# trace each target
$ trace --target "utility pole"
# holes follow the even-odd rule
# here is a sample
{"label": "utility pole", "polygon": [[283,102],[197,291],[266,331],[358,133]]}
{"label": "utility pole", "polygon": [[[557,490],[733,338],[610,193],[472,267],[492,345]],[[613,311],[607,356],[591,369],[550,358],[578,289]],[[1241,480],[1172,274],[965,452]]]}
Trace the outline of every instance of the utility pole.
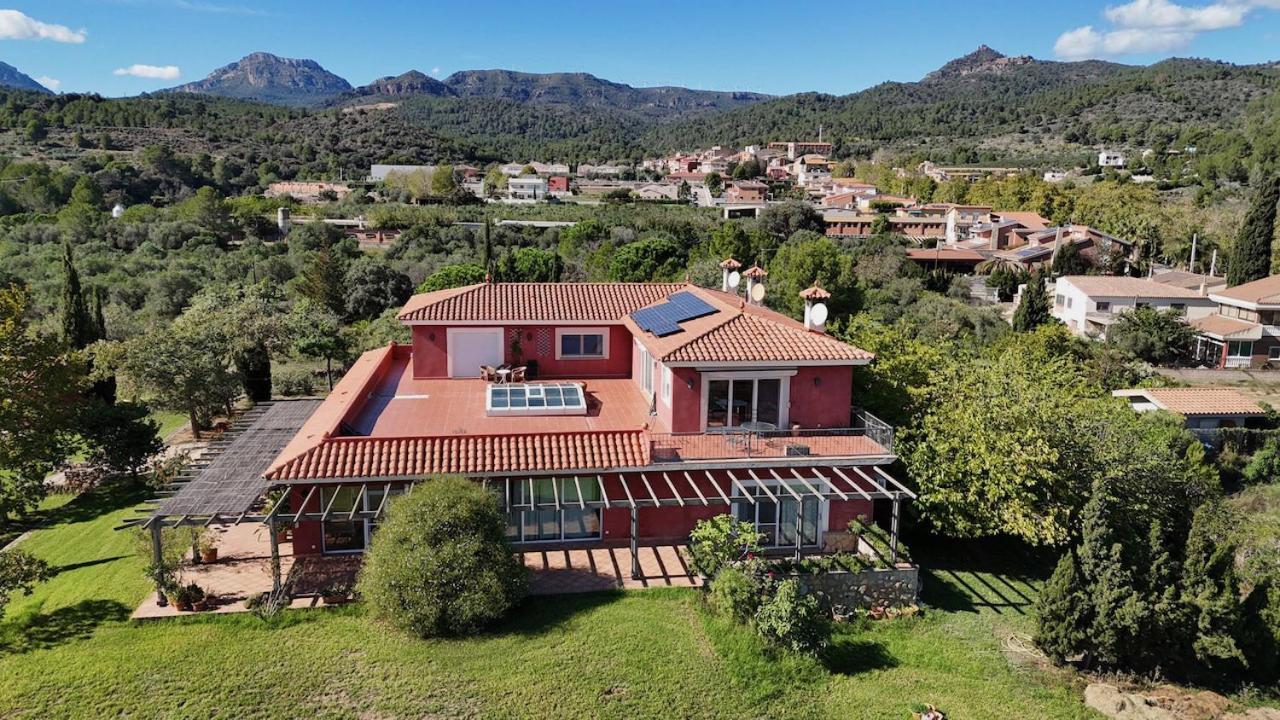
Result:
{"label": "utility pole", "polygon": [[1197,251],[1198,238],[1198,234],[1193,234],[1193,239],[1188,267],[1188,272],[1195,272],[1195,263]]}

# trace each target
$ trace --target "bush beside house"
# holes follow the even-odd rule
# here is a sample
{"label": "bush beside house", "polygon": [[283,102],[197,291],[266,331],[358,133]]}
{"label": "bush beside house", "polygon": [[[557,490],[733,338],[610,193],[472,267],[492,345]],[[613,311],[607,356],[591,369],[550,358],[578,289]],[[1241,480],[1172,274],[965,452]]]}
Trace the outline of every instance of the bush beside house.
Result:
{"label": "bush beside house", "polygon": [[444,477],[420,483],[412,493],[394,498],[369,548],[357,586],[374,616],[398,628],[423,637],[472,634],[502,618],[526,594],[528,572],[505,537],[506,524],[493,495],[479,485],[458,477]]}

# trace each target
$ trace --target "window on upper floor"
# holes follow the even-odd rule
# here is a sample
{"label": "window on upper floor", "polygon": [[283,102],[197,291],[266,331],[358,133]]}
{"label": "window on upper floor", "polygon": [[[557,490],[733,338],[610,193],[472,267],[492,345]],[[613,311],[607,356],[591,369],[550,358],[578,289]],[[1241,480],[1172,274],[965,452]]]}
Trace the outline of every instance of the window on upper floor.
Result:
{"label": "window on upper floor", "polygon": [[608,330],[601,328],[588,328],[578,329],[557,329],[557,346],[556,359],[603,359],[608,357]]}
{"label": "window on upper floor", "polygon": [[708,430],[723,430],[745,426],[750,429],[765,430],[781,428],[786,419],[784,397],[787,392],[789,379],[784,377],[712,377],[705,382],[705,425]]}
{"label": "window on upper floor", "polygon": [[1059,306],[1063,306],[1065,303],[1065,296],[1061,294],[1055,295],[1055,305]]}
{"label": "window on upper floor", "polygon": [[669,406],[672,398],[672,370],[663,364],[661,373],[662,379],[662,398]]}
{"label": "window on upper floor", "polygon": [[1110,308],[1111,306],[1110,302],[1104,301],[1096,302],[1095,305],[1096,311],[1101,312],[1110,312]]}

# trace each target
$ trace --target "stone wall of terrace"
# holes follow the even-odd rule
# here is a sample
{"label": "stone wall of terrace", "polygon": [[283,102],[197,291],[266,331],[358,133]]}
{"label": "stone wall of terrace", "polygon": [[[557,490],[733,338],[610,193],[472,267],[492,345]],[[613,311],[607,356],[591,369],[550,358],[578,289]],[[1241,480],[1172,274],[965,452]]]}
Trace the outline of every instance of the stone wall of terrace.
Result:
{"label": "stone wall of terrace", "polygon": [[919,569],[915,565],[888,569],[872,569],[856,572],[841,571],[818,573],[799,573],[794,576],[806,593],[818,595],[826,605],[841,605],[851,608],[900,607],[915,604],[918,600],[920,589]]}

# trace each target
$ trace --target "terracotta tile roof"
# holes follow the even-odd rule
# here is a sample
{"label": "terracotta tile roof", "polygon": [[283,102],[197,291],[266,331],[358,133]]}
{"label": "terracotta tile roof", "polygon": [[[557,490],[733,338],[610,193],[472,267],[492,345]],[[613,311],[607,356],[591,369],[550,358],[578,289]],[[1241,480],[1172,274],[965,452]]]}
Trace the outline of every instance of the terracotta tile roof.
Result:
{"label": "terracotta tile roof", "polygon": [[526,471],[609,469],[645,466],[649,461],[649,443],[644,430],[485,436],[471,435],[399,438],[347,437],[327,439],[304,453],[269,470],[266,476],[271,481],[289,481],[313,479],[398,477],[453,473],[468,474],[497,474]]}
{"label": "terracotta tile roof", "polygon": [[1219,314],[1215,314],[1194,320],[1189,323],[1193,328],[1205,334],[1221,339],[1260,339],[1262,335],[1262,326],[1258,323],[1227,317]]}
{"label": "terracotta tile roof", "polygon": [[913,248],[906,251],[907,257],[913,260],[930,261],[937,260],[941,261],[980,262],[984,260],[984,256],[975,250],[955,247],[944,247],[940,246],[935,248]]}
{"label": "terracotta tile roof", "polygon": [[722,261],[719,266],[724,269],[735,270],[741,267],[741,263],[733,258],[729,257]]}
{"label": "terracotta tile roof", "polygon": [[660,338],[642,330],[628,317],[624,323],[654,357],[665,362],[714,364],[719,363],[756,362],[769,364],[811,362],[828,362],[832,364],[866,363],[874,358],[872,354],[822,333],[806,330],[801,323],[787,316],[757,305],[746,304],[735,294],[691,286],[687,290],[714,306],[718,312],[680,323],[681,331]]}
{"label": "terracotta tile roof", "polygon": [[1142,394],[1163,409],[1183,415],[1262,415],[1263,411],[1257,400],[1236,390],[1226,388],[1194,387],[1192,388],[1155,388],[1141,390]]}
{"label": "terracotta tile roof", "polygon": [[1168,298],[1203,298],[1196,291],[1164,284],[1141,278],[1106,276],[1065,276],[1058,281],[1065,281],[1091,296],[1114,297]]}
{"label": "terracotta tile roof", "polygon": [[401,321],[435,321],[444,322],[475,321],[513,322],[595,321],[613,323],[637,309],[654,303],[683,288],[680,283],[482,283],[473,285],[415,295],[406,303],[399,316]]}
{"label": "terracotta tile roof", "polygon": [[1280,305],[1280,275],[1274,275],[1227,289],[1213,292],[1214,297],[1240,301],[1262,305]]}
{"label": "terracotta tile roof", "polygon": [[1049,226],[1049,221],[1044,218],[1035,212],[1025,211],[1000,211],[991,214],[998,217],[1003,221],[1007,222],[1012,221],[1020,224],[1027,228],[1034,230],[1042,230]]}
{"label": "terracotta tile roof", "polygon": [[1169,270],[1152,276],[1151,280],[1160,283],[1199,291],[1199,288],[1203,285],[1210,290],[1217,288],[1224,288],[1226,284],[1226,277],[1216,276],[1212,277],[1202,274],[1178,270]]}
{"label": "terracotta tile roof", "polygon": [[744,277],[756,279],[765,277],[769,274],[764,269],[757,265],[754,265],[742,273]]}

